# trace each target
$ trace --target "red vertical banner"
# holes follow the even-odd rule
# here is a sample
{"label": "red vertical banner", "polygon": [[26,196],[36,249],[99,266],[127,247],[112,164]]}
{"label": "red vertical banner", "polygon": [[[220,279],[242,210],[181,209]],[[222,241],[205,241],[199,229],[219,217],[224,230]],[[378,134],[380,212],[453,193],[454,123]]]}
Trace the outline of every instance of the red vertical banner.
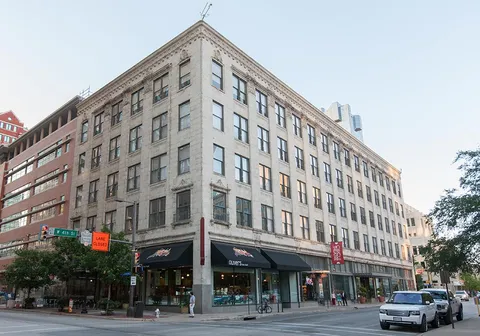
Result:
{"label": "red vertical banner", "polygon": [[342,242],[331,242],[330,246],[331,250],[331,254],[332,264],[337,265],[344,264],[343,247]]}
{"label": "red vertical banner", "polygon": [[202,217],[200,223],[200,265],[205,265],[205,230],[204,217]]}

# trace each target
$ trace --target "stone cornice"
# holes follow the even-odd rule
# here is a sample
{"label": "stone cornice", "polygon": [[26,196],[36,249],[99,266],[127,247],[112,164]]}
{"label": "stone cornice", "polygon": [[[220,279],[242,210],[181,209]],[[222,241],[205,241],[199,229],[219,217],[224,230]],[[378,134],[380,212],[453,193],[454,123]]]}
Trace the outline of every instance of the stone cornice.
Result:
{"label": "stone cornice", "polygon": [[191,44],[199,39],[207,41],[213,45],[218,55],[226,56],[239,63],[246,71],[246,80],[253,82],[277,98],[292,110],[304,115],[310,121],[331,136],[338,139],[342,139],[346,146],[356,152],[361,156],[368,159],[377,166],[382,168],[385,172],[397,179],[401,172],[354,136],[337,124],[325,114],[280,80],[205,22],[199,21],[163,46],[83,101],[77,106],[80,114],[103,107],[106,101],[109,101],[123,92],[127,92],[131,87],[143,81],[145,77],[157,71],[157,67],[176,55],[183,52],[186,45]]}

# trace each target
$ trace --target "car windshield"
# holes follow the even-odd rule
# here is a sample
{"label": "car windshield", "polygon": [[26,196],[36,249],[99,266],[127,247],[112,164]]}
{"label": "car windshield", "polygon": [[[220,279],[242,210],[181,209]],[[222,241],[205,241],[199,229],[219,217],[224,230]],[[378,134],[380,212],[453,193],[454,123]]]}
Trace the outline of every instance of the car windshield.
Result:
{"label": "car windshield", "polygon": [[445,292],[431,291],[427,291],[430,293],[434,300],[448,300],[447,296]]}
{"label": "car windshield", "polygon": [[388,303],[395,304],[413,304],[417,305],[418,304],[422,304],[422,298],[421,294],[415,293],[394,293],[389,300]]}
{"label": "car windshield", "polygon": [[462,291],[456,291],[456,294],[463,294],[466,292]]}

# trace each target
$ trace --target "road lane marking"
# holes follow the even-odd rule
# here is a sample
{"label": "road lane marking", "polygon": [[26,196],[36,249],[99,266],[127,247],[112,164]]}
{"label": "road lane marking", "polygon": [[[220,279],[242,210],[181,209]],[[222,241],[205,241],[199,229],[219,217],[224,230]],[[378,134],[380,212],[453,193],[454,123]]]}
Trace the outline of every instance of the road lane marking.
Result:
{"label": "road lane marking", "polygon": [[40,332],[57,330],[64,331],[79,330],[86,329],[83,327],[63,327],[61,328],[42,328],[23,330],[9,331],[5,331],[7,332],[0,331],[0,334],[11,334],[16,333],[35,332]]}
{"label": "road lane marking", "polygon": [[318,324],[295,323],[285,323],[280,322],[276,323],[271,324],[286,325],[298,326],[313,327],[319,327],[327,329],[331,329],[339,331],[354,331],[357,333],[377,335],[388,335],[393,332],[394,333],[410,334],[417,335],[418,333],[399,331],[393,330],[386,332],[382,332],[378,330],[354,327],[349,327],[332,325]]}

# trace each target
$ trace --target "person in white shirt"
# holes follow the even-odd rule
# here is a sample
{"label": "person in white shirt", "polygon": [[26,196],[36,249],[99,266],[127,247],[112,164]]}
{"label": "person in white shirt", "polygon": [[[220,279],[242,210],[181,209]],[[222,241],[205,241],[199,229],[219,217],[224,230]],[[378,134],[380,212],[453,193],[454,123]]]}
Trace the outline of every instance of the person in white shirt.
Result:
{"label": "person in white shirt", "polygon": [[190,310],[190,317],[194,317],[195,298],[194,293],[192,292],[190,292],[190,302],[189,306]]}

